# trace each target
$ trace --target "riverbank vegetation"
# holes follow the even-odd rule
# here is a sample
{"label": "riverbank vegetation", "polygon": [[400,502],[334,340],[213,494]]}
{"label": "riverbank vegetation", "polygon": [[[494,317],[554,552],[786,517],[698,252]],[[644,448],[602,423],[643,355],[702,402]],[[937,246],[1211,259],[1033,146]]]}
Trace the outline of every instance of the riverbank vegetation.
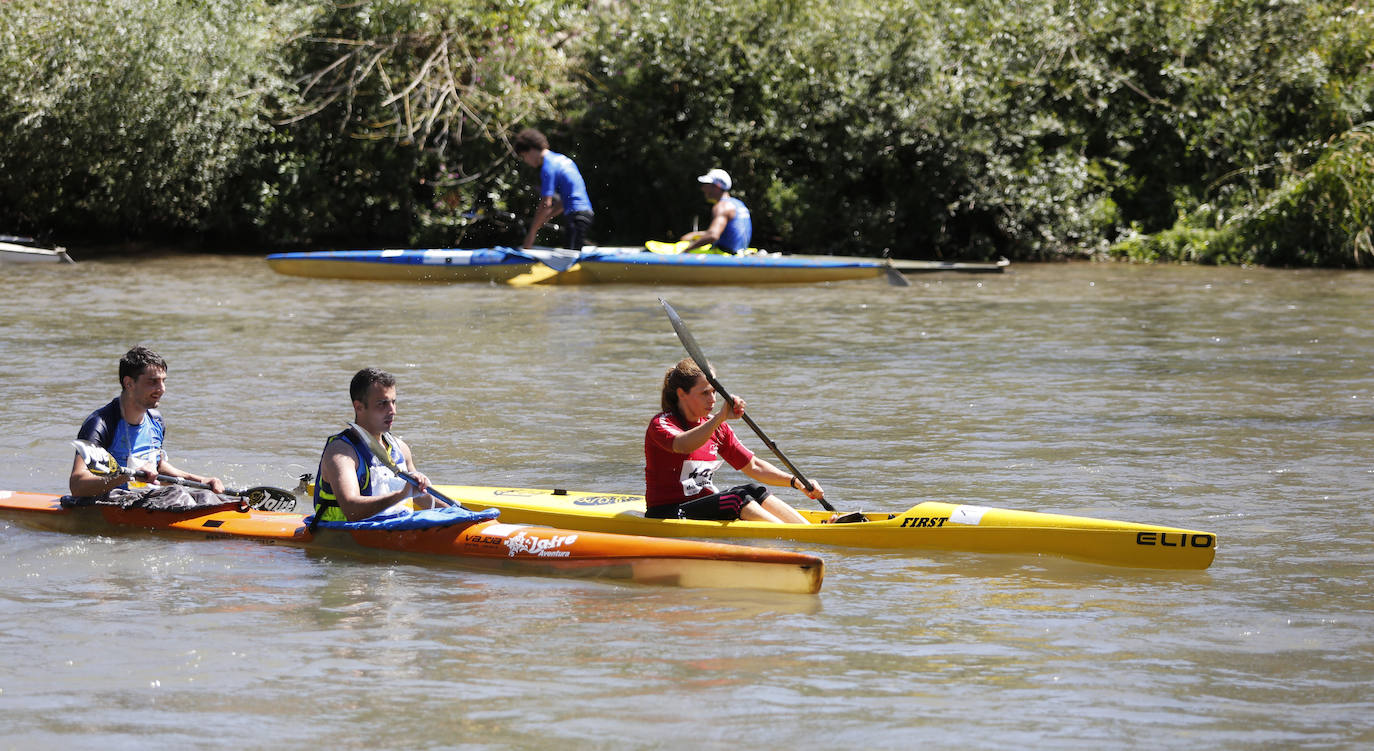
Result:
{"label": "riverbank vegetation", "polygon": [[510,155],[508,139],[521,127],[538,126],[581,166],[597,209],[594,240],[617,245],[676,236],[708,216],[693,177],[716,165],[729,170],[755,218],[755,244],[776,249],[924,258],[1040,260],[1083,257],[1288,265],[1373,266],[1374,182],[1374,13],[1364,2],[1272,0],[745,0],[724,4],[672,0],[572,3],[537,0],[96,0],[74,5],[48,0],[0,2],[0,230],[47,235],[69,243],[150,240],[245,248],[481,245],[519,241],[520,229],[480,220],[507,211],[529,216],[535,176]]}

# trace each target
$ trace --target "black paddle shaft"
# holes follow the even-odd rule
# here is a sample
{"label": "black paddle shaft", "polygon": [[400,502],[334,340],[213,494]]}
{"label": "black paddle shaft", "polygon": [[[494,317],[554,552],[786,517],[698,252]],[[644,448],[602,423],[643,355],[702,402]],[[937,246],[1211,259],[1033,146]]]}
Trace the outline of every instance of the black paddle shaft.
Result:
{"label": "black paddle shaft", "polygon": [[[733,400],[726,389],[715,377],[709,362],[682,320],[670,304],[664,298],[659,298],[679,339],[690,356],[701,370],[713,388],[733,407]],[[747,412],[741,415],[744,420],[764,443],[784,464],[808,492],[815,487],[783,453],[772,440],[750,417]],[[837,510],[822,496],[816,499],[825,510],[833,512]]]}

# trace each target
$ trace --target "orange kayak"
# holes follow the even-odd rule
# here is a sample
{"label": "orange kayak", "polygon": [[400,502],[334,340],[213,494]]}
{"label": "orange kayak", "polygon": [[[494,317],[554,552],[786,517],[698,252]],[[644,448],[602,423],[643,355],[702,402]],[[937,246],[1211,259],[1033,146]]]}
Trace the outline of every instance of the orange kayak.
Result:
{"label": "orange kayak", "polygon": [[699,588],[737,588],[805,594],[818,593],[823,579],[823,562],[819,557],[795,552],[720,543],[581,531],[490,521],[414,530],[308,530],[303,514],[231,509],[166,512],[108,506],[62,507],[57,495],[0,490],[0,516],[37,529],[91,533],[107,532],[112,528],[150,530],[206,539],[244,539],[398,560],[447,560],[462,566],[543,575],[603,578],[650,584]]}

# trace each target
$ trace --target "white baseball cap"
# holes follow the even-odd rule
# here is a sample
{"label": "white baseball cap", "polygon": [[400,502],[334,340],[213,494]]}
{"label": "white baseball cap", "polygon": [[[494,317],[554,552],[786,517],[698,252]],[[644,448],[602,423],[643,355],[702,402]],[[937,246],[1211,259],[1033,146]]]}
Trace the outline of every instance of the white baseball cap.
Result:
{"label": "white baseball cap", "polygon": [[704,175],[697,177],[698,182],[704,184],[713,184],[725,191],[729,191],[732,186],[732,181],[730,175],[723,169],[716,168],[710,170]]}

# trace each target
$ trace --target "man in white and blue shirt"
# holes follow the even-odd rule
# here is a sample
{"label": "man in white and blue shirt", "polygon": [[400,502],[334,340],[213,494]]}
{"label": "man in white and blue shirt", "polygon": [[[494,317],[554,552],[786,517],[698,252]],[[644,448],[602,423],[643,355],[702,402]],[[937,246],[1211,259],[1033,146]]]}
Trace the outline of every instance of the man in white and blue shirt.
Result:
{"label": "man in white and blue shirt", "polygon": [[120,466],[131,473],[108,476],[96,475],[87,467],[80,453],[76,455],[69,480],[71,496],[88,497],[101,496],[115,489],[129,490],[148,487],[158,474],[182,478],[209,485],[213,493],[222,493],[225,487],[219,478],[198,476],[178,469],[169,463],[163,450],[165,427],[162,415],[157,408],[165,391],[167,368],[165,360],[147,347],[137,346],[127,352],[119,363],[120,394],[105,406],[91,413],[82,424],[77,439],[104,447]]}
{"label": "man in white and blue shirt", "polygon": [[732,187],[731,177],[724,169],[714,168],[698,178],[704,197],[712,205],[712,220],[706,230],[687,234],[681,239],[689,242],[682,252],[690,252],[699,247],[712,248],[737,255],[749,247],[752,237],[752,222],[749,210],[743,202],[729,194]]}

